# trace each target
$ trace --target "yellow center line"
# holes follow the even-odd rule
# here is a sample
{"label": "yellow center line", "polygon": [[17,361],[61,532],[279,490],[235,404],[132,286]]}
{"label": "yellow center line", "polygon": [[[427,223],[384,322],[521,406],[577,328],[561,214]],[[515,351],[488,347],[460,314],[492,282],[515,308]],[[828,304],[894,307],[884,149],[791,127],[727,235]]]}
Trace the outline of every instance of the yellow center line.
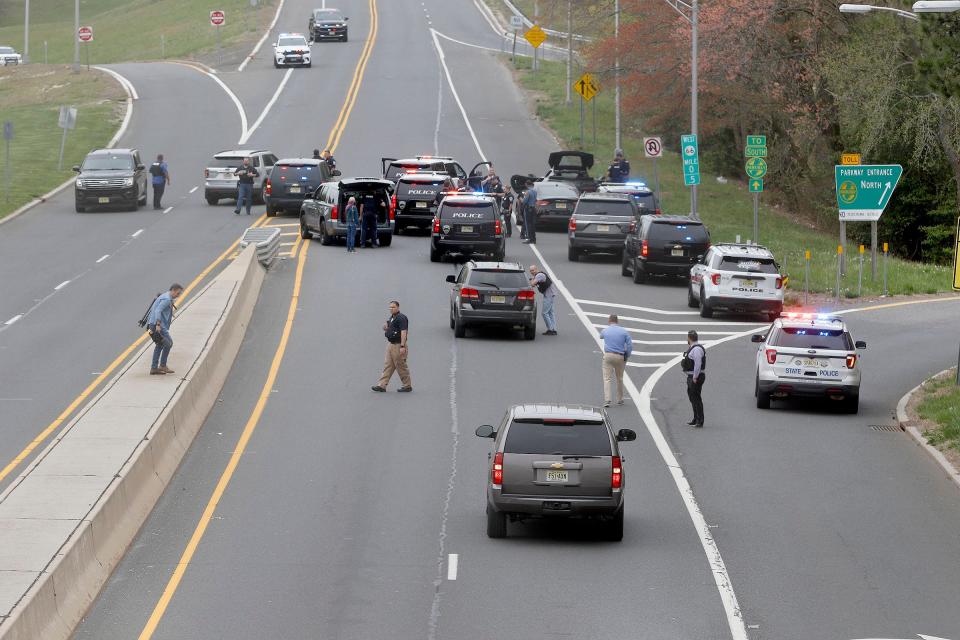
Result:
{"label": "yellow center line", "polygon": [[[174,570],[157,603],[139,636],[139,640],[151,640],[179,585],[234,474],[267,405],[286,351],[298,306],[304,269],[310,244],[299,239],[290,254],[299,253],[293,290],[285,324],[265,381],[254,407],[235,447]],[[353,80],[339,116],[330,135],[328,148],[333,152],[352,111],[377,32],[377,11],[376,0],[368,0],[371,20],[368,38],[354,72]]]}
{"label": "yellow center line", "polygon": [[[19,453],[0,471],[0,483],[9,475],[25,460],[71,416],[82,404],[134,351],[144,343],[148,336],[145,332],[123,351],[46,427]],[[238,238],[218,257],[209,265],[191,282],[186,286],[181,296],[181,300],[185,299],[195,287],[199,285],[205,277],[232,253],[239,243]],[[253,227],[259,226],[267,217],[263,215],[254,222]]]}

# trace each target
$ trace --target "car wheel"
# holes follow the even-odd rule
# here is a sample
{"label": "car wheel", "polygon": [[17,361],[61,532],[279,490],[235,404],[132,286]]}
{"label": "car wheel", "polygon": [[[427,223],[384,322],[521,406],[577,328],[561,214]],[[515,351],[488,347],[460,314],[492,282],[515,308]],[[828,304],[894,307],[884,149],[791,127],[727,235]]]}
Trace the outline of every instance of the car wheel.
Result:
{"label": "car wheel", "polygon": [[345,32],[342,38],[343,43],[344,42],[348,42],[348,34],[349,33]]}
{"label": "car wheel", "polygon": [[329,246],[333,244],[333,239],[327,234],[325,222],[321,222],[320,227],[320,239],[321,245],[325,246]]}
{"label": "car wheel", "polygon": [[852,396],[844,399],[843,404],[843,408],[845,413],[852,414],[857,414],[859,409],[859,396]]}
{"label": "car wheel", "polygon": [[435,248],[431,246],[430,255],[430,262],[440,262],[442,257],[442,253]]}
{"label": "car wheel", "polygon": [[266,214],[268,217],[272,217],[276,216],[277,210],[273,207],[267,203],[266,208]]}
{"label": "car wheel", "polygon": [[81,213],[85,212],[85,207],[82,206],[78,204],[75,205],[75,210],[77,213]]}
{"label": "car wheel", "polygon": [[610,520],[606,524],[606,539],[610,541],[621,541],[623,537],[624,514],[624,510],[622,507],[619,512]]}
{"label": "car wheel", "polygon": [[628,277],[631,275],[629,267],[630,265],[629,258],[625,251],[622,256],[621,265],[621,275],[624,277]]}
{"label": "car wheel", "polygon": [[645,281],[645,276],[639,265],[638,261],[635,257],[632,264],[633,283],[640,284]]}
{"label": "car wheel", "polygon": [[700,316],[704,318],[713,318],[713,309],[709,305],[706,298],[703,287],[701,285],[700,292],[700,299],[699,303],[700,311]]}
{"label": "car wheel", "polygon": [[147,191],[144,191],[141,198],[138,203],[139,206],[146,206],[148,201]]}
{"label": "car wheel", "polygon": [[313,236],[306,226],[305,221],[301,219],[300,224],[300,238],[306,240],[310,240]]}
{"label": "car wheel", "polygon": [[574,262],[579,261],[580,256],[578,251],[572,246],[568,246],[568,260]]}
{"label": "car wheel", "polygon": [[460,338],[464,338],[466,335],[466,326],[464,322],[458,318],[454,318],[454,329],[455,337]]}
{"label": "car wheel", "polygon": [[488,504],[487,511],[487,536],[490,538],[505,538],[507,535],[507,518],[505,513],[492,510]]}
{"label": "car wheel", "polygon": [[278,61],[274,60],[274,66],[275,68],[279,68],[281,66],[276,62]]}
{"label": "car wheel", "polygon": [[524,338],[527,340],[536,340],[536,324],[532,324],[524,327]]}
{"label": "car wheel", "polygon": [[304,66],[307,68],[311,68],[312,66],[312,62],[308,63],[307,62]]}
{"label": "car wheel", "polygon": [[692,293],[692,287],[688,285],[688,291],[687,289],[688,297],[688,308],[697,308],[699,305],[699,303]]}
{"label": "car wheel", "polygon": [[449,316],[449,321],[450,329],[455,329],[455,324],[454,315],[452,307],[451,308]]}
{"label": "car wheel", "polygon": [[759,388],[759,378],[757,374],[755,385],[756,407],[762,409],[769,409],[771,399],[769,393],[761,392]]}
{"label": "car wheel", "polygon": [[393,234],[387,234],[379,236],[378,239],[380,246],[384,247],[388,247],[392,244],[392,240]]}
{"label": "car wheel", "polygon": [[205,198],[209,206],[215,206],[219,203],[219,198],[213,196],[207,195]]}

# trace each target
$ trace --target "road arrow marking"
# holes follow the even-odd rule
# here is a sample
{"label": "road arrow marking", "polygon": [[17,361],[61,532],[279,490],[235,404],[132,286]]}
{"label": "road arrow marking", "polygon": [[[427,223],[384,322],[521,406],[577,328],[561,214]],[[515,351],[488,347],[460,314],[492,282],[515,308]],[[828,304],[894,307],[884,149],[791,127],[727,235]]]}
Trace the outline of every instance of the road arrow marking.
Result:
{"label": "road arrow marking", "polygon": [[882,193],[880,198],[878,202],[878,206],[882,204],[887,193],[891,188],[891,181],[890,183],[889,181],[885,183],[884,191]]}

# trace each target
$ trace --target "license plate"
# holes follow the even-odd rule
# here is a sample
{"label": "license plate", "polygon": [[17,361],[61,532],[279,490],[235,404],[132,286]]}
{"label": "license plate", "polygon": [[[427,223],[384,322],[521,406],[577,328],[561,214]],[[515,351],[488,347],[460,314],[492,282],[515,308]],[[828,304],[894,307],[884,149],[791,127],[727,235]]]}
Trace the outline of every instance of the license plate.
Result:
{"label": "license plate", "polygon": [[683,249],[672,249],[671,252],[671,256],[677,257],[681,257],[685,254]]}
{"label": "license plate", "polygon": [[755,287],[756,285],[756,281],[752,280],[742,279],[741,282],[744,287]]}
{"label": "license plate", "polygon": [[597,225],[597,227],[596,228],[598,232],[609,232],[611,226],[607,225]]}
{"label": "license plate", "polygon": [[461,232],[468,233],[473,233],[475,227],[471,226],[461,226],[460,228]]}
{"label": "license plate", "polygon": [[567,203],[565,202],[556,202],[556,208],[559,209],[566,209],[567,207]]}
{"label": "license plate", "polygon": [[424,201],[417,201],[415,205],[416,208],[426,208],[428,207],[428,203]]}
{"label": "license plate", "polygon": [[501,295],[491,295],[488,299],[490,303],[503,304],[506,302],[506,297]]}
{"label": "license plate", "polygon": [[111,201],[109,197],[99,197],[98,202],[101,204],[107,204]]}
{"label": "license plate", "polygon": [[301,187],[298,185],[293,185],[289,187],[289,193],[301,193]]}
{"label": "license plate", "polygon": [[569,482],[569,472],[566,470],[547,470],[545,474],[545,480],[548,482]]}

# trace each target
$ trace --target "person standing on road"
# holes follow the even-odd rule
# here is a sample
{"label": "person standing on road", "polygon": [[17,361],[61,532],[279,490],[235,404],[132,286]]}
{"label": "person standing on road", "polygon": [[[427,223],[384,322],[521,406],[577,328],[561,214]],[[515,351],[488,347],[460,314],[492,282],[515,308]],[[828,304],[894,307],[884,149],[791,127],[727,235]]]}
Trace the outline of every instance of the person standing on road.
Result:
{"label": "person standing on road", "polygon": [[347,226],[346,244],[348,252],[355,252],[356,232],[360,220],[355,197],[351,196],[348,201],[345,211],[345,218]]}
{"label": "person standing on road", "polygon": [[166,185],[170,185],[170,178],[168,166],[162,154],[158,154],[156,160],[150,167],[149,171],[152,177],[151,179],[153,192],[153,206],[154,210],[162,209],[161,202]]}
{"label": "person standing on road", "polygon": [[525,237],[524,244],[536,244],[536,224],[537,220],[536,211],[537,192],[534,186],[533,180],[529,179],[526,182],[526,190],[522,200],[524,213],[524,222],[523,229]]}
{"label": "person standing on road", "polygon": [[336,161],[329,149],[324,149],[321,155],[321,157],[327,165],[331,172],[336,169]]}
{"label": "person standing on road", "polygon": [[150,372],[151,375],[162,375],[175,373],[167,367],[167,359],[173,344],[172,338],[169,332],[175,307],[174,301],[183,293],[183,286],[175,282],[167,292],[157,297],[148,313],[147,326],[155,343]]}
{"label": "person standing on road", "polygon": [[319,149],[314,149],[312,158],[315,159],[321,160],[323,159],[321,155],[321,153]]}
{"label": "person standing on road", "polygon": [[253,186],[254,178],[259,176],[259,172],[250,164],[250,158],[244,158],[242,166],[238,168],[235,172],[238,177],[238,194],[235,214],[239,215],[243,205],[245,202],[247,215],[251,215],[252,202],[253,198]]}
{"label": "person standing on road", "polygon": [[629,161],[625,159],[622,149],[617,148],[615,152],[615,158],[609,166],[607,172],[610,182],[615,183],[623,183],[629,181],[630,172],[631,170]]}
{"label": "person standing on road", "polygon": [[531,275],[529,281],[531,285],[539,290],[542,295],[542,316],[547,328],[543,335],[557,335],[557,326],[555,312],[555,300],[558,292],[549,276],[535,265],[531,265],[528,270]]}
{"label": "person standing on road", "polygon": [[514,197],[512,189],[510,186],[506,186],[505,188],[501,205],[501,209],[503,220],[505,237],[510,238],[512,235],[512,214],[514,203]]}
{"label": "person standing on road", "polygon": [[609,407],[612,400],[611,388],[615,378],[616,386],[616,403],[622,406],[624,393],[623,379],[626,363],[632,352],[632,339],[628,332],[618,324],[618,315],[611,314],[608,319],[608,327],[599,332],[603,339],[604,349],[602,360],[602,370],[604,389],[604,407]]}
{"label": "person standing on road", "polygon": [[379,246],[377,231],[378,222],[377,215],[377,203],[374,195],[369,193],[363,196],[359,211],[361,226],[360,242],[361,246],[365,248],[368,240],[372,241],[370,246],[375,247]]}
{"label": "person standing on road", "polygon": [[394,300],[389,303],[390,316],[383,325],[384,334],[387,340],[387,346],[383,371],[380,379],[376,385],[371,388],[375,392],[385,392],[393,373],[397,371],[402,385],[397,392],[412,392],[412,384],[407,364],[408,346],[408,318],[400,312],[400,303]]}
{"label": "person standing on road", "polygon": [[694,417],[687,425],[699,428],[704,427],[704,409],[702,399],[702,390],[705,380],[706,355],[704,346],[698,342],[698,333],[694,330],[689,330],[687,336],[688,347],[681,362],[681,368],[686,373],[687,381],[687,393],[693,409]]}

